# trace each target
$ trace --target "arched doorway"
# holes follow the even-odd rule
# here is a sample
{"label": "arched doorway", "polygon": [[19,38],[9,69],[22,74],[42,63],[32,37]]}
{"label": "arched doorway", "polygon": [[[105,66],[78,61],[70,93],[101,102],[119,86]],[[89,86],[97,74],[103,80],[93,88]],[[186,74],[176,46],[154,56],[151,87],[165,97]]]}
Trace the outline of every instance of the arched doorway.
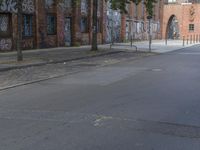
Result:
{"label": "arched doorway", "polygon": [[167,26],[166,38],[169,39],[179,39],[180,38],[179,27],[178,21],[175,15],[172,15],[169,20]]}

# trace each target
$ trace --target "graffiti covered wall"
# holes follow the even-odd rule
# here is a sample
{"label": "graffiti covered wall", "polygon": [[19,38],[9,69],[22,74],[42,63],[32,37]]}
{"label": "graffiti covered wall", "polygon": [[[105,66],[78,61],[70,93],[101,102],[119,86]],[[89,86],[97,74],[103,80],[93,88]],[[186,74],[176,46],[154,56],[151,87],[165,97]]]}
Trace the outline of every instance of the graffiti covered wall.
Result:
{"label": "graffiti covered wall", "polygon": [[112,10],[110,4],[111,3],[107,3],[107,9],[106,24],[106,36],[107,34],[106,42],[109,43],[112,41],[112,37],[113,39],[113,41],[118,42],[120,41],[120,37],[121,25],[121,16],[120,12]]}
{"label": "graffiti covered wall", "polygon": [[13,46],[12,41],[10,22],[11,22],[11,17],[9,13],[7,12],[12,11],[16,11],[16,9],[14,1],[13,0],[13,4],[12,1],[8,1],[11,3],[6,3],[6,1],[2,1],[1,5],[0,6],[0,11],[4,11],[4,9],[7,13],[0,14],[0,51],[6,51],[11,50]]}
{"label": "graffiti covered wall", "polygon": [[[4,12],[0,14],[0,50],[5,51],[11,50],[16,48],[17,32],[17,11],[18,13],[17,4],[18,0],[1,0],[0,3],[0,12]],[[30,15],[34,15],[35,9],[35,5],[34,0],[23,0],[22,3],[22,7],[23,15],[29,14]],[[28,48],[32,49],[34,44],[33,39],[35,38],[30,39],[30,36],[28,40],[24,39],[24,34],[23,36],[22,45],[21,45],[23,49],[27,49]],[[29,29],[26,27],[31,27],[33,26],[33,22],[29,21],[29,24],[27,21],[29,20],[24,21],[24,16],[22,22],[23,23],[22,28],[23,32],[25,29]],[[28,26],[25,26],[25,22],[26,24]],[[12,24],[12,28],[11,26]]]}
{"label": "graffiti covered wall", "polygon": [[62,0],[58,3],[58,7],[57,16],[58,24],[59,28],[57,29],[58,43],[59,46],[71,46],[71,31],[72,33],[71,29],[72,9],[72,0]]}

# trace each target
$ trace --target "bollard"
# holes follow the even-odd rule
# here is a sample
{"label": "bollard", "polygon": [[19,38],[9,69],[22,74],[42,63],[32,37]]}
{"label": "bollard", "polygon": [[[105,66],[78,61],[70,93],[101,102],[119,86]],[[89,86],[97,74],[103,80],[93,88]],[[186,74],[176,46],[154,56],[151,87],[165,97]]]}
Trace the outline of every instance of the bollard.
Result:
{"label": "bollard", "polygon": [[198,35],[196,35],[196,43],[198,43]]}
{"label": "bollard", "polygon": [[188,41],[189,41],[189,37],[187,35],[187,46],[189,44]]}
{"label": "bollard", "polygon": [[185,46],[185,36],[183,36],[183,46]]}
{"label": "bollard", "polygon": [[192,44],[192,35],[190,35],[190,44]]}
{"label": "bollard", "polygon": [[131,47],[133,47],[133,39],[131,35]]}
{"label": "bollard", "polygon": [[199,36],[199,43],[200,41],[200,34]]}
{"label": "bollard", "polygon": [[195,35],[193,35],[193,43],[195,43]]}

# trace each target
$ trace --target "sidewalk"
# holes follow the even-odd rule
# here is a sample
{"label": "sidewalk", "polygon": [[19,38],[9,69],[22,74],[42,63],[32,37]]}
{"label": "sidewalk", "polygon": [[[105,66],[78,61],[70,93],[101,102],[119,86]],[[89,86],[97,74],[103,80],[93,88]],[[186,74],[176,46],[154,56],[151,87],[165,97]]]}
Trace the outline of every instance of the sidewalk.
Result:
{"label": "sidewalk", "polygon": [[78,60],[93,57],[101,56],[110,54],[114,53],[118,53],[122,52],[119,49],[115,50],[111,49],[110,51],[109,46],[105,46],[101,47],[100,45],[99,51],[95,52],[90,51],[91,46],[71,47],[64,47],[45,49],[39,49],[23,51],[23,58],[24,58],[22,62],[17,62],[16,60],[17,56],[17,52],[0,53],[0,71],[5,71],[13,69],[17,69],[27,67],[35,66],[39,66],[47,64],[57,63],[61,63],[69,61]]}
{"label": "sidewalk", "polygon": [[[115,43],[112,47],[112,49],[110,49],[110,44],[100,45],[99,44],[99,49],[101,49],[97,52],[91,52],[90,49],[91,46],[71,47],[49,48],[51,49],[39,49],[33,50],[23,51],[24,61],[20,62],[16,62],[16,52],[0,53],[0,71],[4,71],[8,70],[21,68],[33,66],[37,66],[54,63],[61,63],[74,60],[78,60],[91,57],[102,56],[111,54],[116,53],[127,52],[131,51],[131,52],[135,51],[135,47],[131,47],[129,43]],[[152,50],[151,52],[159,53],[163,53],[176,50],[183,48],[184,48],[182,45],[182,41],[168,41],[168,45],[165,45],[165,41],[161,40],[154,40],[156,41],[152,41]],[[142,42],[138,42],[132,43],[137,47],[139,52],[149,52],[148,46],[148,41],[144,41]],[[184,46],[186,47],[196,45],[194,44]]]}
{"label": "sidewalk", "polygon": [[[164,40],[154,40],[152,41],[151,52],[160,53],[164,53],[177,50],[184,48],[189,47],[196,45],[199,45],[200,43],[196,43],[188,44],[187,45],[186,40],[183,47],[183,41],[181,40],[169,40],[168,39],[167,44],[166,46],[166,41]],[[140,42],[133,42],[133,46],[134,44],[138,49],[138,51],[148,52],[149,50],[149,42],[147,41],[144,41]],[[111,46],[115,49],[123,49],[121,48],[128,50],[135,50],[135,47],[131,48],[131,43],[115,43],[114,46]]]}

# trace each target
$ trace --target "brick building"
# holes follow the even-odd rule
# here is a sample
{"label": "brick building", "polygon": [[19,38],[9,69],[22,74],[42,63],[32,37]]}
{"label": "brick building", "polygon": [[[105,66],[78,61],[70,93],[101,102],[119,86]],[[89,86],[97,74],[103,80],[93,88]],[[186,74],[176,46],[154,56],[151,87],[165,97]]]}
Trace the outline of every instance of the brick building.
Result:
{"label": "brick building", "polygon": [[[90,44],[92,37],[92,0],[82,0],[78,3],[74,3],[74,0],[22,0],[23,2],[22,6],[23,10],[22,21],[22,41],[21,45],[22,49],[28,49],[43,48],[67,46],[74,46]],[[129,15],[122,15],[117,11],[110,10],[110,4],[105,2],[104,0],[98,0],[98,24],[97,28],[98,32],[98,43],[108,43],[114,40],[119,42],[127,40],[130,40],[130,31],[134,34],[134,38],[142,40],[147,38],[147,23],[145,9],[142,3],[137,6],[133,4],[128,5]],[[8,51],[16,49],[17,33],[18,32],[17,27],[17,0],[0,0],[0,51]],[[153,17],[152,26],[153,38],[160,38],[160,32],[161,8],[162,6],[160,0],[155,7],[155,14]]]}
{"label": "brick building", "polygon": [[[45,48],[52,47],[65,46],[80,45],[89,44],[91,41],[91,37],[92,25],[91,21],[92,17],[92,0],[81,0],[81,3],[77,3],[75,4],[73,0],[23,0],[22,31],[22,41],[21,45],[23,49]],[[7,51],[16,49],[17,31],[17,0],[2,0],[0,3],[0,51]],[[98,42],[102,44],[105,40],[105,35],[103,27],[105,23],[103,19],[106,14],[104,1],[99,0],[98,15],[98,25],[97,29],[98,31]]]}
{"label": "brick building", "polygon": [[163,12],[162,34],[162,38],[165,39],[182,39],[184,38],[194,42],[195,41],[199,41],[200,39],[200,20],[198,16],[200,13],[200,1],[198,0],[167,0],[169,1],[165,1],[164,10],[163,8],[164,14]]}
{"label": "brick building", "polygon": [[[137,5],[133,3],[127,6],[129,11],[128,10],[128,15],[123,15],[122,18],[122,22],[121,39],[128,40],[130,40],[131,37],[136,40],[144,40],[148,39],[148,31],[149,25],[148,23],[146,9],[145,10],[144,0],[142,0],[142,2]],[[163,12],[163,0],[158,0],[156,4],[154,4],[154,13],[152,17],[150,30],[152,35],[152,38],[155,39],[160,39],[161,37],[161,27]]]}

